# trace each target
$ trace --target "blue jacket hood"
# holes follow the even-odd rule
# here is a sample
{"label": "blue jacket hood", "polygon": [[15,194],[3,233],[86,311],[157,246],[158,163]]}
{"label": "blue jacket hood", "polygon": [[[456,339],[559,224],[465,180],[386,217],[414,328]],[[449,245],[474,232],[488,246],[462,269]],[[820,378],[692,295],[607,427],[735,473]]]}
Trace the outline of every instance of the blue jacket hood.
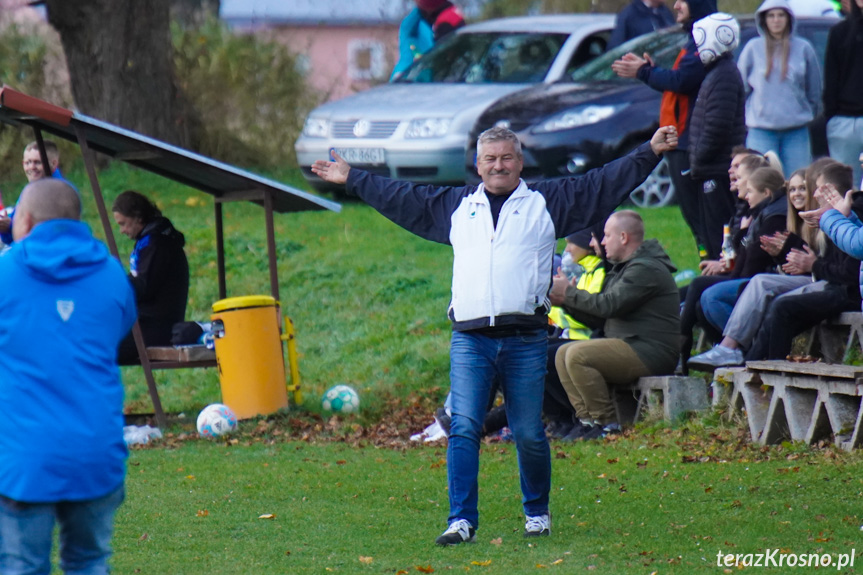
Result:
{"label": "blue jacket hood", "polygon": [[689,7],[690,15],[690,21],[693,22],[697,21],[705,17],[718,11],[717,6],[717,0],[686,0]]}
{"label": "blue jacket hood", "polygon": [[76,220],[50,220],[36,225],[28,236],[15,244],[10,254],[17,259],[31,275],[43,281],[61,283],[92,274],[110,256],[104,244],[94,238],[87,224]]}

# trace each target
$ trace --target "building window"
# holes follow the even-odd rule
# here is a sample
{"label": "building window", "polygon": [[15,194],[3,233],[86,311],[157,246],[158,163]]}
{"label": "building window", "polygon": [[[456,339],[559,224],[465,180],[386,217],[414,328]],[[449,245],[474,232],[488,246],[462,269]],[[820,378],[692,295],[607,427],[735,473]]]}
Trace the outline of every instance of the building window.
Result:
{"label": "building window", "polygon": [[385,48],[381,42],[373,40],[351,40],[348,45],[348,73],[351,80],[370,80],[382,78],[386,73]]}

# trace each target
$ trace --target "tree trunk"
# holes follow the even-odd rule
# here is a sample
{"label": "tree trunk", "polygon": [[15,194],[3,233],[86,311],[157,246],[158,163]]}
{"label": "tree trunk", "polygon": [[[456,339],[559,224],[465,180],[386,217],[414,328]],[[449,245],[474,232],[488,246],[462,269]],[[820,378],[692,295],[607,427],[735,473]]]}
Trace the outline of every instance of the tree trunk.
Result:
{"label": "tree trunk", "polygon": [[48,21],[59,33],[68,64],[72,93],[76,106],[82,113],[161,140],[185,146],[188,132],[182,121],[184,108],[174,81],[172,54],[169,20],[170,0],[125,1],[109,0],[46,0]]}

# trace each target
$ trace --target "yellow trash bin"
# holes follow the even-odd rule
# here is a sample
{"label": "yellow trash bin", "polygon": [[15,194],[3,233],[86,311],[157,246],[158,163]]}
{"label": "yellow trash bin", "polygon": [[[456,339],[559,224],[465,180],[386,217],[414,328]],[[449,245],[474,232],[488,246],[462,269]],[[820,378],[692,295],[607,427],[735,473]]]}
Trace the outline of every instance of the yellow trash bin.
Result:
{"label": "yellow trash bin", "polygon": [[279,328],[279,305],[273,297],[257,295],[224,299],[214,303],[211,319],[214,324],[215,346],[223,403],[229,406],[240,420],[272,413],[288,405],[283,354]]}

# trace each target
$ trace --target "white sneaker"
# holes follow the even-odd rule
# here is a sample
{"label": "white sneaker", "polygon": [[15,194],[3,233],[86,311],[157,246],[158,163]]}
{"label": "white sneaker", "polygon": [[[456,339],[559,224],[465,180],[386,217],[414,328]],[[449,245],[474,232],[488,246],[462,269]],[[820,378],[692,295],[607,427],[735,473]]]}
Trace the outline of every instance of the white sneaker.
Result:
{"label": "white sneaker", "polygon": [[526,516],[526,521],[525,526],[524,537],[528,537],[549,536],[551,531],[551,517],[550,513],[537,516]]}
{"label": "white sneaker", "polygon": [[431,441],[428,437],[439,434],[439,432],[443,431],[437,421],[435,421],[428,426],[421,432],[410,436],[410,441]]}
{"label": "white sneaker", "polygon": [[436,539],[435,544],[443,546],[452,546],[464,543],[471,543],[475,541],[475,530],[467,520],[461,519],[457,519],[451,523],[445,532]]}
{"label": "white sneaker", "polygon": [[716,345],[711,349],[703,353],[690,358],[687,362],[688,368],[703,371],[711,371],[716,368],[723,367],[741,366],[745,363],[743,355],[741,351],[737,349],[733,349],[720,345]]}

